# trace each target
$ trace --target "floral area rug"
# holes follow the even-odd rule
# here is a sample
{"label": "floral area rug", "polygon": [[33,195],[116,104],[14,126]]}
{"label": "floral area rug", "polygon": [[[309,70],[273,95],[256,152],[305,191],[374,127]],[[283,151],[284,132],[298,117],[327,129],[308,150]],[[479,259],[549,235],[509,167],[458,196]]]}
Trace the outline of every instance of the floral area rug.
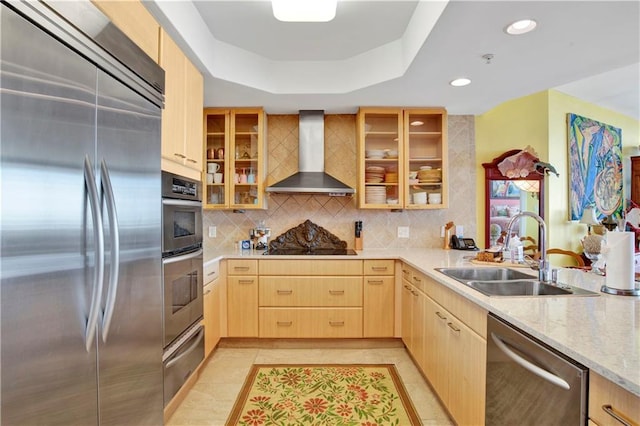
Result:
{"label": "floral area rug", "polygon": [[420,421],[393,364],[365,364],[303,365],[253,365],[228,420],[226,425],[325,425],[329,426],[420,425]]}

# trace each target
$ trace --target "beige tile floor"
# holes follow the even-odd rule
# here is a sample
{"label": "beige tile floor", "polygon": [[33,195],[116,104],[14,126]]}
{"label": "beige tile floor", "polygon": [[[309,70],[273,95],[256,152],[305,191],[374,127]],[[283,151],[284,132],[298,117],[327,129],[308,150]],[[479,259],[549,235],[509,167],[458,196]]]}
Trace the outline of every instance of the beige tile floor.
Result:
{"label": "beige tile floor", "polygon": [[198,380],[174,414],[168,421],[167,426],[205,425],[216,426],[224,425],[252,364],[303,363],[393,363],[398,371],[406,389],[424,425],[453,425],[444,410],[403,347],[359,348],[336,349],[332,348],[281,348],[219,347],[213,354]]}

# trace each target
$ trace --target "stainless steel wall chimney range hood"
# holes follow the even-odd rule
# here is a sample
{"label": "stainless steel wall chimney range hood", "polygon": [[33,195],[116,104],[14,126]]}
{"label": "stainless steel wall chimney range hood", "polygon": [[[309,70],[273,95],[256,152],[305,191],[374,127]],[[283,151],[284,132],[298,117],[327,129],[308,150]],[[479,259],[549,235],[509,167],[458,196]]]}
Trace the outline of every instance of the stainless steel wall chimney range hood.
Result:
{"label": "stainless steel wall chimney range hood", "polygon": [[336,196],[342,196],[354,194],[355,190],[324,172],[324,110],[300,110],[299,115],[299,171],[281,181],[266,188],[267,192],[297,194],[306,193]]}

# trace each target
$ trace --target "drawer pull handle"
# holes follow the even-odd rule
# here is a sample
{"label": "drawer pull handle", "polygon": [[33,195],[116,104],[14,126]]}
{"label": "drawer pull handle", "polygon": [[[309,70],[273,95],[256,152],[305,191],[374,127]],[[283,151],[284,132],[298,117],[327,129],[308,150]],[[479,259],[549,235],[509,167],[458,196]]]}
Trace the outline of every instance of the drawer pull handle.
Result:
{"label": "drawer pull handle", "polygon": [[293,291],[291,290],[277,290],[277,294],[280,295],[287,295],[292,294]]}
{"label": "drawer pull handle", "polygon": [[416,297],[418,296],[418,293],[416,291],[412,290],[411,291],[412,295]]}
{"label": "drawer pull handle", "polygon": [[186,156],[180,153],[174,153],[174,156],[176,156],[180,158],[185,159],[186,157]]}
{"label": "drawer pull handle", "polygon": [[211,293],[211,290],[207,290],[204,294],[204,296],[205,296]]}
{"label": "drawer pull handle", "polygon": [[345,325],[344,321],[329,321],[330,326],[343,326]]}
{"label": "drawer pull handle", "polygon": [[604,404],[606,405],[602,405],[602,410],[604,411],[611,416],[620,423],[626,426],[630,426],[632,425],[614,411],[616,410],[609,404]]}
{"label": "drawer pull handle", "polygon": [[235,265],[234,270],[240,270],[245,271],[251,269],[247,266],[236,266]]}
{"label": "drawer pull handle", "polygon": [[216,274],[216,273],[214,270],[213,272],[209,272],[207,275],[207,276],[211,276]]}
{"label": "drawer pull handle", "polygon": [[344,290],[329,290],[329,294],[334,295],[344,295]]}
{"label": "drawer pull handle", "polygon": [[386,271],[388,268],[385,266],[374,266],[370,269],[377,271]]}
{"label": "drawer pull handle", "polygon": [[286,327],[292,326],[292,321],[277,321],[277,326],[288,326]]}
{"label": "drawer pull handle", "polygon": [[417,282],[421,282],[422,281],[421,279],[417,277],[413,277],[413,280]]}
{"label": "drawer pull handle", "polygon": [[446,316],[445,316],[438,311],[437,310],[435,314],[441,319],[445,320],[446,318]]}
{"label": "drawer pull handle", "polygon": [[245,279],[243,280],[239,280],[238,283],[241,284],[251,284],[255,281],[252,279]]}
{"label": "drawer pull handle", "polygon": [[383,284],[383,280],[367,280],[368,284],[381,285]]}
{"label": "drawer pull handle", "polygon": [[410,286],[405,284],[406,285],[403,285],[405,289],[411,291],[411,287]]}
{"label": "drawer pull handle", "polygon": [[197,163],[197,160],[192,159],[188,158],[187,157],[187,161],[193,163]]}
{"label": "drawer pull handle", "polygon": [[460,328],[456,327],[453,323],[449,322],[447,324],[449,328],[450,328],[454,331],[458,333],[460,332]]}

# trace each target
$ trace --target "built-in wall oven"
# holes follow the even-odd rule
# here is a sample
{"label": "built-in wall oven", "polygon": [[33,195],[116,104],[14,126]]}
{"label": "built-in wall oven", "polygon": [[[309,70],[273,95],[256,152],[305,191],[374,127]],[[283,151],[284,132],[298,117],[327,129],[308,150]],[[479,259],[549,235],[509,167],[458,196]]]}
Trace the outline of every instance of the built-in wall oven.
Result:
{"label": "built-in wall oven", "polygon": [[202,212],[200,182],[166,172],[162,172],[162,250],[164,309],[163,319],[164,329],[164,356],[164,400],[165,406],[177,392],[185,381],[204,358],[204,332],[201,322],[203,314],[203,260],[202,237]]}

